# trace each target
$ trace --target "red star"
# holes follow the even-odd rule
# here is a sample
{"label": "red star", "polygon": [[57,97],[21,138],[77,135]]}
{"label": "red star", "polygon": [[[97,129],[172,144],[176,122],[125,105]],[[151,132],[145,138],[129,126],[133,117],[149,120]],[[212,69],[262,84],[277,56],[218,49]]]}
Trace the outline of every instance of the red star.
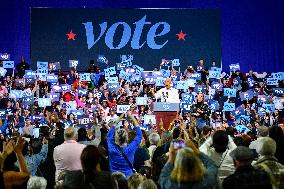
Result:
{"label": "red star", "polygon": [[179,36],[178,37],[178,40],[185,40],[185,36],[188,34],[182,32],[182,29],[181,32],[175,35]]}
{"label": "red star", "polygon": [[75,40],[75,36],[78,34],[73,33],[71,29],[70,33],[65,34],[68,36],[68,40]]}

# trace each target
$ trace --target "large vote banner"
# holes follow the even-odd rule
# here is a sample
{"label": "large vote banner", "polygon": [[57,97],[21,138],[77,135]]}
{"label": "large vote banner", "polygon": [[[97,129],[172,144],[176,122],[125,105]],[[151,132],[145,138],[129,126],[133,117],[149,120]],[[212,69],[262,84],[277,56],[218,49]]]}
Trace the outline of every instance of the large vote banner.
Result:
{"label": "large vote banner", "polygon": [[208,67],[214,59],[219,67],[221,58],[220,14],[218,10],[172,9],[85,9],[81,8],[67,9],[45,8],[31,8],[31,53],[32,67],[36,68],[36,61],[55,62],[60,62],[61,67],[64,71],[69,69],[69,60],[78,60],[77,69],[82,71],[88,69],[91,59],[96,64],[106,63],[101,66],[113,66],[117,63],[121,63],[122,55],[129,55],[133,63],[142,67],[146,70],[151,70],[155,67],[159,67],[162,60],[170,60],[179,59],[180,66],[183,70],[188,65],[196,65],[199,59],[203,57]]}

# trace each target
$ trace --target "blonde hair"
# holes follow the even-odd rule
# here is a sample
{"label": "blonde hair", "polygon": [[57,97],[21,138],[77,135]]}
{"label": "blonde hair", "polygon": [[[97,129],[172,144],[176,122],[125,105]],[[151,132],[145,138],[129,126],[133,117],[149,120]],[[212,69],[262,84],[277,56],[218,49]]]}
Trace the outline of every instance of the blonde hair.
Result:
{"label": "blonde hair", "polygon": [[128,189],[137,189],[140,184],[145,180],[145,177],[137,173],[135,173],[129,177],[127,182],[128,184]]}
{"label": "blonde hair", "polygon": [[185,148],[178,150],[174,164],[174,168],[171,174],[171,179],[175,182],[181,183],[182,182],[196,182],[200,181],[203,177],[205,173],[205,169],[197,155],[195,155],[195,154],[191,148],[185,147]]}

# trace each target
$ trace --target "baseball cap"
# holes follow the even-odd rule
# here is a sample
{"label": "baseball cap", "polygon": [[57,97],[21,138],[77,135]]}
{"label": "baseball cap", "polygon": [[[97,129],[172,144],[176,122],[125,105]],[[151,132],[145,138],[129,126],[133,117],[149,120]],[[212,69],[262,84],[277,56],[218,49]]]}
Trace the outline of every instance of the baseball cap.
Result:
{"label": "baseball cap", "polygon": [[243,161],[252,160],[254,159],[254,155],[252,150],[247,147],[243,146],[238,146],[237,148],[233,150],[230,154],[231,157],[235,160]]}

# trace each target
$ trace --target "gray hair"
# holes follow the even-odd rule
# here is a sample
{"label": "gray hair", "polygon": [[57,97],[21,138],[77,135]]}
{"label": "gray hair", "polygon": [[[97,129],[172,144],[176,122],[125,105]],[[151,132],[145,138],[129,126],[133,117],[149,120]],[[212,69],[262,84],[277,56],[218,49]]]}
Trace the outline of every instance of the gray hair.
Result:
{"label": "gray hair", "polygon": [[115,143],[120,146],[123,145],[123,144],[128,142],[128,135],[127,131],[123,128],[117,127],[115,131]]}
{"label": "gray hair", "polygon": [[263,137],[267,137],[269,133],[269,129],[265,126],[260,126],[258,129],[258,136]]}
{"label": "gray hair", "polygon": [[77,134],[77,129],[73,127],[69,127],[68,129],[67,127],[64,131],[64,136],[65,140],[70,140],[75,138]]}
{"label": "gray hair", "polygon": [[27,189],[46,189],[47,183],[46,179],[42,177],[33,176],[31,177],[30,177],[28,182],[27,185]]}
{"label": "gray hair", "polygon": [[259,144],[256,149],[256,152],[261,155],[267,155],[274,156],[274,155],[276,151],[276,143],[272,138],[268,137],[264,137],[260,140]]}
{"label": "gray hair", "polygon": [[157,145],[160,139],[160,138],[159,134],[155,133],[151,133],[149,136],[149,141],[151,145]]}
{"label": "gray hair", "polygon": [[148,179],[144,181],[139,185],[138,189],[158,189],[156,184],[155,183],[152,179]]}

